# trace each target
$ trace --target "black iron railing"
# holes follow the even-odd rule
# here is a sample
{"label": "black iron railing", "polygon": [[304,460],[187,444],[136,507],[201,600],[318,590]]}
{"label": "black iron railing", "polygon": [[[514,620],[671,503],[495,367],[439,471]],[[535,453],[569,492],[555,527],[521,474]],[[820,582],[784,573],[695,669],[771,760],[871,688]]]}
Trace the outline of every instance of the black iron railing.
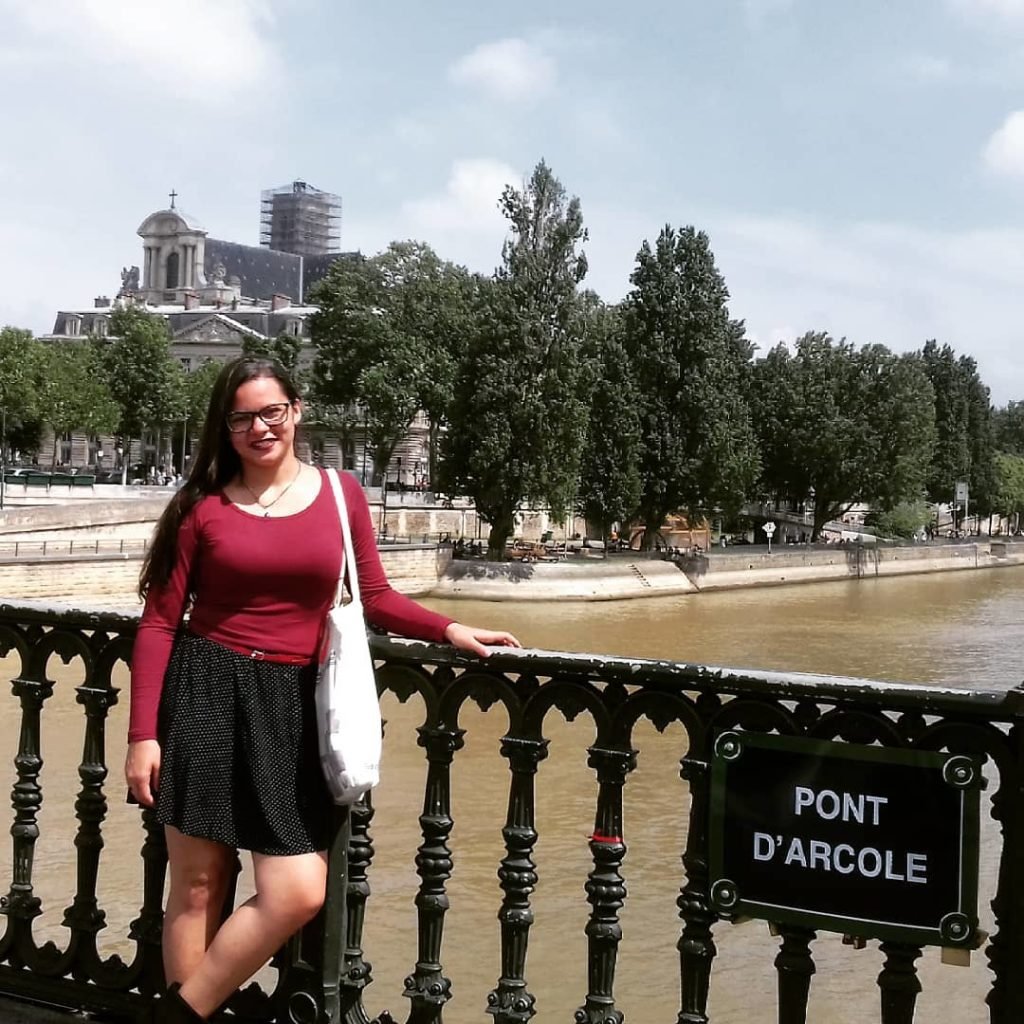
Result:
{"label": "black iron railing", "polygon": [[[711,743],[724,729],[966,754],[985,761],[992,780],[982,805],[998,827],[1001,850],[992,910],[995,924],[985,950],[992,973],[987,1012],[993,1024],[1008,1024],[1024,1015],[1024,693],[891,685],[826,677],[741,674],[690,665],[532,652],[500,652],[484,663],[462,657],[447,648],[375,637],[379,688],[405,701],[418,694],[426,711],[417,736],[428,763],[416,865],[417,956],[404,986],[411,1024],[439,1024],[452,992],[443,957],[449,880],[452,873],[452,771],[465,737],[459,714],[467,703],[504,706],[509,724],[500,748],[509,776],[503,854],[496,866],[500,887],[500,963],[479,966],[496,979],[483,1007],[497,1024],[525,1024],[539,1008],[526,970],[537,882],[535,792],[538,765],[547,757],[549,714],[590,716],[597,734],[587,753],[596,784],[588,879],[587,984],[575,1016],[579,1024],[619,1024],[615,985],[625,899],[623,805],[628,779],[642,753],[633,747],[636,727],[645,718],[660,730],[680,722],[687,739],[678,770],[691,792],[678,898],[678,978],[651,978],[652,986],[681,986],[676,1024],[705,1024],[716,952],[708,860]],[[131,955],[103,955],[96,939],[106,920],[96,892],[109,799],[121,799],[120,765],[107,777],[105,723],[119,695],[112,680],[116,664],[129,659],[136,622],[133,617],[7,604],[0,607],[0,649],[13,657],[12,698],[4,698],[2,722],[19,731],[12,794],[13,875],[2,908],[5,924],[0,942],[0,994],[77,1008],[115,1020],[141,1014],[162,984],[160,937],[166,854],[160,827],[143,811],[139,847],[144,866],[139,912],[125,938]],[[229,1005],[239,1018],[304,1024],[332,1020],[366,1024],[363,996],[372,976],[361,945],[372,892],[372,803],[337,814],[326,911],[275,957],[277,983],[272,992],[250,986]],[[64,915],[67,944],[37,943],[32,924],[44,910],[33,880],[43,798],[41,728],[54,687],[46,669],[54,657],[84,663],[84,679],[75,691],[83,712],[75,814],[76,892]],[[781,924],[774,963],[778,978],[778,1019],[786,1024],[805,1022],[814,961],[812,929]],[[915,966],[922,948],[888,940],[880,945],[879,1020],[886,1024],[911,1024],[921,984]],[[986,1009],[978,1005],[969,1019],[982,1021]]]}

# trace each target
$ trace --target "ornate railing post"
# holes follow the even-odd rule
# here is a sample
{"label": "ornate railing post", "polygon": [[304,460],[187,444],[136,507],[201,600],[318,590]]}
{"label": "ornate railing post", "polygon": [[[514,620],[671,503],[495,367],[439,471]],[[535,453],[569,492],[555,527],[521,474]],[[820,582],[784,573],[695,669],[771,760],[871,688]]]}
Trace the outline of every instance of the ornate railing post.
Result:
{"label": "ornate railing post", "polygon": [[599,790],[594,832],[589,841],[594,864],[585,887],[592,910],[586,929],[588,940],[588,991],[585,1003],[574,1014],[578,1024],[621,1024],[624,1015],[615,1008],[613,989],[618,948],[621,940],[621,927],[618,914],[626,898],[626,887],[620,871],[626,851],[622,835],[622,792],[626,777],[636,766],[636,751],[603,749],[591,746],[587,763],[598,772]]}
{"label": "ornate railing post", "polygon": [[103,793],[103,785],[108,773],[104,756],[105,721],[109,708],[117,703],[117,693],[111,689],[82,686],[77,689],[77,701],[85,707],[87,720],[82,760],[79,769],[81,789],[75,803],[75,812],[81,823],[75,839],[78,856],[78,879],[73,903],[65,911],[63,923],[71,930],[73,947],[77,944],[76,977],[81,978],[94,975],[99,960],[95,937],[105,925],[105,914],[98,906],[96,888],[101,851],[104,845],[101,827],[106,814],[107,803]]}
{"label": "ornate railing post", "polygon": [[[709,763],[691,748],[690,753],[681,760],[680,776],[689,784],[691,803],[687,841],[682,859],[686,875],[686,881],[677,902],[684,927],[679,941],[681,989],[681,1009],[676,1024],[708,1024],[709,1019],[706,1014],[712,964],[716,951],[711,929],[718,917],[710,908],[709,893],[709,869],[707,859],[707,825],[710,795]],[[690,736],[691,745],[696,739]]]}
{"label": "ornate railing post", "polygon": [[45,678],[35,679],[17,678],[12,681],[12,690],[21,702],[21,724],[18,750],[15,760],[17,779],[12,791],[12,804],[15,814],[11,830],[13,841],[13,876],[6,909],[10,921],[11,959],[18,966],[24,966],[26,956],[30,957],[34,948],[31,939],[32,922],[41,912],[40,900],[34,893],[32,879],[35,844],[39,834],[38,812],[42,802],[42,792],[38,779],[43,764],[40,748],[40,717],[42,707],[53,691],[53,683]]}
{"label": "ornate railing post", "polygon": [[916,999],[921,990],[921,985],[914,962],[922,955],[922,948],[893,942],[881,942],[880,949],[887,956],[878,980],[881,997],[881,1024],[913,1024]]}
{"label": "ornate railing post", "polygon": [[143,995],[150,996],[163,990],[165,982],[163,969],[161,944],[163,913],[163,894],[167,869],[167,853],[163,826],[157,822],[154,808],[144,808],[141,813],[144,836],[141,852],[143,863],[143,900],[139,915],[129,925],[129,938],[137,943],[135,981]]}
{"label": "ornate railing post", "polygon": [[[1020,969],[1024,960],[1024,721],[1018,720],[1012,727],[1009,734],[1012,763],[1000,778],[998,791],[992,799],[992,817],[1000,823],[1002,846],[996,894],[992,901],[996,930],[988,947],[987,954],[995,978],[987,999],[991,1012],[991,1024],[1010,1024],[1024,1019],[1024,972]],[[1024,683],[1013,694],[1024,688]]]}
{"label": "ornate railing post", "polygon": [[349,810],[349,841],[347,857],[346,918],[344,964],[340,982],[341,993],[340,1010],[342,1020],[365,1020],[365,1015],[362,1010],[362,994],[372,979],[372,964],[364,959],[361,945],[367,900],[370,894],[368,872],[375,853],[369,832],[374,813],[371,795],[363,799]]}
{"label": "ornate railing post", "polygon": [[416,858],[417,871],[422,881],[415,900],[419,918],[418,959],[413,974],[406,979],[404,994],[412,1003],[409,1024],[440,1024],[444,1005],[450,997],[451,981],[444,975],[440,958],[445,914],[449,906],[446,883],[452,872],[452,855],[447,842],[453,826],[450,796],[450,768],[454,754],[463,744],[464,730],[426,727],[419,730],[419,743],[427,750],[428,768],[423,811],[420,820],[424,841],[419,848]]}
{"label": "ornate railing post", "polygon": [[487,1012],[493,1015],[496,1024],[525,1024],[533,1016],[535,999],[526,987],[525,966],[529,933],[534,917],[529,898],[538,880],[532,852],[537,840],[535,825],[535,779],[539,762],[547,756],[548,740],[504,736],[500,753],[509,760],[512,775],[506,822],[503,833],[507,852],[497,872],[504,895],[499,915],[501,930],[501,974],[496,989],[489,994]]}
{"label": "ornate railing post", "polygon": [[775,960],[775,966],[778,973],[779,1017],[780,1024],[806,1024],[807,1006],[811,979],[815,972],[815,965],[810,950],[810,944],[817,935],[813,930],[795,926],[781,926],[778,931],[782,938],[781,946]]}

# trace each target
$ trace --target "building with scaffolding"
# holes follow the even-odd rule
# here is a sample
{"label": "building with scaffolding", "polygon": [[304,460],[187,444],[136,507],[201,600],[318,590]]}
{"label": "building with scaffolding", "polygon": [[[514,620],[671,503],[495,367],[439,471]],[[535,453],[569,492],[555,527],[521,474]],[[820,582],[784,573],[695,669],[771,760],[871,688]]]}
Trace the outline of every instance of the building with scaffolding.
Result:
{"label": "building with scaffolding", "polygon": [[296,180],[289,184],[262,192],[260,245],[273,250],[309,257],[329,256],[340,252],[341,236],[341,197],[318,189],[301,180]]}

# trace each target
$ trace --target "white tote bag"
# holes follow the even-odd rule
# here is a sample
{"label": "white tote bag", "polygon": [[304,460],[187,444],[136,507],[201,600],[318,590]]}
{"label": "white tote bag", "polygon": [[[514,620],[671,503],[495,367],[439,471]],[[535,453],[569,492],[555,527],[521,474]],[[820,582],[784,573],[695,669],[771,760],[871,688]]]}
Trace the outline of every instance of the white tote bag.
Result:
{"label": "white tote bag", "polygon": [[[326,474],[334,493],[342,526],[343,556],[335,599],[326,619],[315,696],[321,764],[334,801],[339,804],[355,803],[378,783],[382,743],[382,726],[372,660],[370,654],[346,503],[337,471],[329,469]],[[349,569],[350,603],[342,604],[343,581],[346,565]]]}

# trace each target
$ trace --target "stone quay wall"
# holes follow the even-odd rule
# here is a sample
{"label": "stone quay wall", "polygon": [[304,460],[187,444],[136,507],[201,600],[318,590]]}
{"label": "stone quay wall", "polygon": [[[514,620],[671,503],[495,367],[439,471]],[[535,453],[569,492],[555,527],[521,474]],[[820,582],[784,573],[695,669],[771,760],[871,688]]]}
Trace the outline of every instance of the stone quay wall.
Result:
{"label": "stone quay wall", "polygon": [[[0,599],[79,601],[95,599],[107,605],[132,606],[137,604],[136,588],[142,563],[142,551],[138,550],[122,554],[84,554],[10,557],[0,557]],[[423,596],[435,589],[439,577],[443,575],[451,558],[451,548],[433,545],[404,544],[383,547],[380,552],[385,571],[396,590],[409,596]]]}

